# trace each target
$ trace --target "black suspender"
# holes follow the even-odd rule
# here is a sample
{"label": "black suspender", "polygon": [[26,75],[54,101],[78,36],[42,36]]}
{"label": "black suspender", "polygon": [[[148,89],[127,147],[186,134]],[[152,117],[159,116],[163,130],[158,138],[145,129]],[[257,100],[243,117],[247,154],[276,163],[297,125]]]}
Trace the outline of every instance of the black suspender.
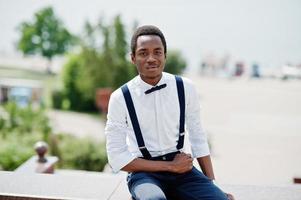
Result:
{"label": "black suspender", "polygon": [[[131,96],[130,92],[126,84],[121,87],[126,104],[132,124],[136,138],[139,148],[142,154],[145,159],[148,159],[152,158],[149,152],[145,146],[138,120]],[[178,142],[177,147],[178,150],[182,149],[184,144],[185,123],[185,97],[183,81],[181,77],[179,76],[175,76],[177,88],[179,104],[180,108],[180,115],[179,138]]]}
{"label": "black suspender", "polygon": [[142,135],[139,123],[137,117],[135,109],[133,103],[130,93],[130,92],[126,84],[121,87],[125,100],[126,104],[130,117],[133,127],[137,142],[140,150],[144,158],[148,159],[152,157],[151,156],[148,150],[146,149],[144,141]]}
{"label": "black suspender", "polygon": [[184,142],[185,124],[185,97],[183,81],[181,77],[179,76],[175,76],[176,80],[178,96],[179,103],[180,109],[180,120],[179,125],[180,123],[179,130],[179,138],[178,142],[177,147],[178,150],[183,148]]}

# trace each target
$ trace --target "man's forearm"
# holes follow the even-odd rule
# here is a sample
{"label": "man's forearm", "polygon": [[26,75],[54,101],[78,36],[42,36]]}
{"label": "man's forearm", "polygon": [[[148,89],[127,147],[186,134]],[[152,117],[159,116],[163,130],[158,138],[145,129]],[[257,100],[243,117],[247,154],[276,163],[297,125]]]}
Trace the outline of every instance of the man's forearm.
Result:
{"label": "man's forearm", "polygon": [[197,158],[199,164],[204,174],[209,178],[213,180],[215,179],[214,172],[213,173],[213,168],[211,160],[210,155],[206,156]]}
{"label": "man's forearm", "polygon": [[123,166],[122,170],[130,172],[136,172],[140,171],[151,172],[159,172],[164,171],[176,173],[184,173],[191,170],[193,165],[193,160],[189,154],[182,153],[178,153],[172,161],[158,161],[146,160],[141,158],[137,158],[132,161],[124,167]]}
{"label": "man's forearm", "polygon": [[171,171],[172,165],[171,167],[171,162],[165,161],[157,161],[147,160],[140,158],[136,158],[124,167],[122,169],[123,171],[132,172],[136,172],[141,171],[150,172],[169,171]]}

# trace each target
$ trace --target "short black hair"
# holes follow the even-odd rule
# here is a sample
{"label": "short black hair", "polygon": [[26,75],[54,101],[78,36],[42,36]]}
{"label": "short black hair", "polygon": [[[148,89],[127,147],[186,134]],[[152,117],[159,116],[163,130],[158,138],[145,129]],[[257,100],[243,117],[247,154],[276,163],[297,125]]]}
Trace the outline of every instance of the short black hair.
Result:
{"label": "short black hair", "polygon": [[145,25],[140,27],[139,27],[134,33],[131,40],[131,50],[132,54],[136,54],[135,53],[137,42],[138,37],[144,35],[154,35],[159,36],[162,42],[164,49],[164,53],[166,56],[167,48],[166,41],[164,36],[160,29],[155,26],[151,25]]}

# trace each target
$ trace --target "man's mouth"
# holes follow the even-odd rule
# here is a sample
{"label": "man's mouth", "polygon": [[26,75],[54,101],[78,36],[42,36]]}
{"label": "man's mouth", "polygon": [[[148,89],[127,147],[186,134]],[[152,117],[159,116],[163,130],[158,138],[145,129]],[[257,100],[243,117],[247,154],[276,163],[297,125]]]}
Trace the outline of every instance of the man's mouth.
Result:
{"label": "man's mouth", "polygon": [[157,68],[160,66],[156,65],[150,65],[146,68],[148,69],[152,69]]}

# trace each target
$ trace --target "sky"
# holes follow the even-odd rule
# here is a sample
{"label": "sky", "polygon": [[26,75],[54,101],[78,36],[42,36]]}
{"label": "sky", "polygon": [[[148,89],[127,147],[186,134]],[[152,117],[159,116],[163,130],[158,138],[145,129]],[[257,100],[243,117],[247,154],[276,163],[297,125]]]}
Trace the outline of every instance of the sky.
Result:
{"label": "sky", "polygon": [[131,29],[135,20],[141,25],[150,24],[158,26],[164,32],[167,42],[168,48],[180,50],[188,62],[189,67],[198,68],[202,60],[209,55],[220,57],[230,55],[233,60],[239,60],[249,63],[256,62],[266,67],[280,66],[288,62],[295,64],[301,64],[301,0],[295,0],[185,0],[154,0],[150,1],[142,0],[112,0],[108,1],[103,0],[0,0],[0,54],[16,52],[15,44],[19,36],[16,28],[21,22],[32,20],[35,12],[46,6],[52,6],[57,14],[72,33],[79,34],[83,32],[83,25],[85,21],[95,22],[103,15],[109,23],[119,13],[128,30]]}

